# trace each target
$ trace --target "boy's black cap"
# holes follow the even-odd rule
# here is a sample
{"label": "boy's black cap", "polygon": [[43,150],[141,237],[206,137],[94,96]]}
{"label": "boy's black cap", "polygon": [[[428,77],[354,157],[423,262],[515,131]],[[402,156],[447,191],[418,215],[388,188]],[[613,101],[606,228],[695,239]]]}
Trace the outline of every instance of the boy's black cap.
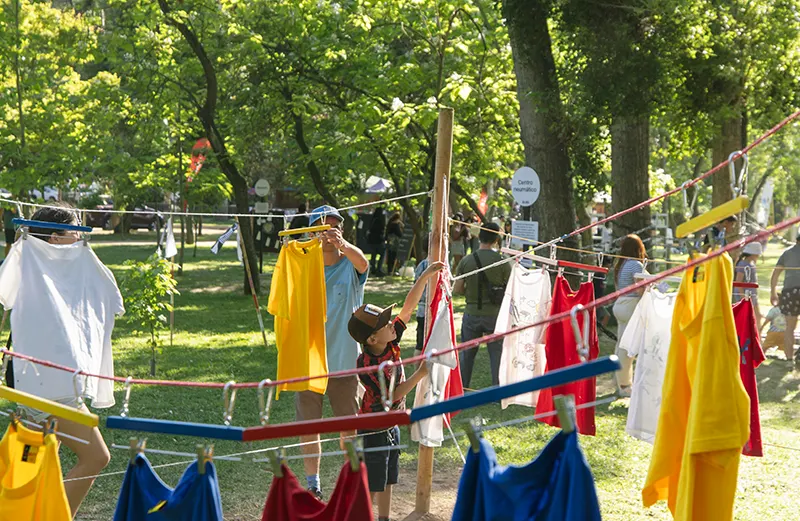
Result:
{"label": "boy's black cap", "polygon": [[383,308],[370,304],[365,304],[358,308],[352,315],[348,323],[348,332],[356,341],[362,344],[366,344],[368,339],[374,332],[387,325],[391,319],[392,312],[395,304]]}

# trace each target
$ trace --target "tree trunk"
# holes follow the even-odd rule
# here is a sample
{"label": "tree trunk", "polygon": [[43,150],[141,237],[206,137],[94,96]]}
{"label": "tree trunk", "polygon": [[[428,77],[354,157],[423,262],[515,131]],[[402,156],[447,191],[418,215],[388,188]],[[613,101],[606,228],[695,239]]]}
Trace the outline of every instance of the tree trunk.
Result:
{"label": "tree trunk", "polygon": [[[723,121],[719,128],[720,133],[713,142],[712,155],[712,163],[716,165],[728,159],[730,154],[742,149],[742,114],[740,112]],[[723,170],[713,175],[712,180],[713,191],[712,196],[712,206],[716,207],[731,200],[733,196],[730,184],[729,167],[726,166]],[[737,177],[741,169],[743,161],[739,160],[735,161]]]}
{"label": "tree trunk", "polygon": [[540,177],[543,195],[536,203],[539,222],[539,237],[544,241],[567,233],[574,229],[575,215],[572,193],[572,183],[563,110],[560,99],[558,79],[552,52],[552,44],[548,26],[548,9],[542,0],[505,0],[503,4],[503,14],[507,21],[517,83],[517,89],[520,106],[520,124],[526,164],[534,169]]}
{"label": "tree trunk", "polygon": [[[204,76],[206,83],[206,95],[204,103],[198,107],[197,114],[200,121],[210,142],[221,170],[231,183],[238,214],[249,214],[248,184],[229,155],[222,132],[217,127],[215,118],[218,93],[218,85],[216,73],[211,60],[197,36],[189,26],[180,20],[171,17],[171,8],[166,0],[158,0],[159,7],[164,15],[166,22],[176,28],[181,34],[202,66]],[[250,266],[257,266],[254,240],[249,219],[242,219],[240,230],[244,247]],[[256,293],[260,293],[260,274],[256,269],[252,274],[253,283]],[[250,295],[251,291],[247,275],[243,269],[243,292]],[[189,224],[187,231],[192,229]]]}
{"label": "tree trunk", "polygon": [[[649,115],[614,117],[611,127],[612,157],[612,197],[611,210],[615,213],[635,205],[649,198]],[[625,215],[612,221],[614,236],[619,237],[638,232],[651,224],[650,206]]]}

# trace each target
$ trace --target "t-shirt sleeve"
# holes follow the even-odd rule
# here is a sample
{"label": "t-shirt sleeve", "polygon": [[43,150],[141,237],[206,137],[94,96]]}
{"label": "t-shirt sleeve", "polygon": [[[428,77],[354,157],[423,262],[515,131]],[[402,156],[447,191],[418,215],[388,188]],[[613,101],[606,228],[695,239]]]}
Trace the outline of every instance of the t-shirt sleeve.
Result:
{"label": "t-shirt sleeve", "polygon": [[629,356],[634,357],[638,355],[644,341],[645,327],[645,319],[643,311],[645,302],[641,301],[636,307],[626,328],[619,342],[619,348],[627,351]]}
{"label": "t-shirt sleeve", "polygon": [[468,271],[469,271],[468,266],[468,261],[469,257],[465,256],[465,257],[461,259],[461,260],[457,266],[456,271],[456,275],[462,275]]}
{"label": "t-shirt sleeve", "polygon": [[288,290],[285,270],[286,266],[285,257],[282,251],[275,266],[270,286],[270,291],[267,308],[269,313],[274,316],[289,319],[289,313]]}
{"label": "t-shirt sleeve", "polygon": [[776,263],[776,266],[785,267],[786,265],[787,250],[783,252]]}
{"label": "t-shirt sleeve", "polygon": [[752,363],[754,368],[759,367],[761,363],[765,360],[765,356],[763,350],[759,333],[754,320],[753,323],[753,327],[751,336],[752,340],[753,349],[752,354]]}
{"label": "t-shirt sleeve", "polygon": [[19,241],[14,244],[0,267],[0,303],[7,310],[14,307],[19,290],[22,276],[21,269],[21,257],[22,241]]}
{"label": "t-shirt sleeve", "polygon": [[766,317],[769,321],[773,321],[780,313],[781,315],[780,309],[776,307],[774,307],[770,309],[771,310],[767,313]]}

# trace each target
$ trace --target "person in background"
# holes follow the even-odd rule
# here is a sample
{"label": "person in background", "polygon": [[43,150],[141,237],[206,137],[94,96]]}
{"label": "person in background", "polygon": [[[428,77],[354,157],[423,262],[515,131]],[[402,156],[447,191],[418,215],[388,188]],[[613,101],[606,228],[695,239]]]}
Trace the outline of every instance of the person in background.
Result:
{"label": "person in background", "polygon": [[[800,234],[799,232],[796,244],[782,253],[773,271],[770,282],[770,299],[773,306],[778,306],[786,321],[786,329],[784,333],[784,350],[787,360],[791,361],[800,362],[800,357],[794,353],[794,333],[797,323],[797,318],[800,313]],[[777,291],[777,285],[781,274],[785,274],[783,288],[779,295]]]}
{"label": "person in background", "polygon": [[400,213],[396,212],[390,217],[386,230],[387,254],[387,272],[396,275],[397,266],[395,266],[398,255],[400,241],[403,235],[404,227]]}
{"label": "person in background", "polygon": [[[354,310],[363,304],[364,288],[368,275],[369,263],[362,251],[345,240],[342,235],[343,216],[332,206],[322,206],[313,210],[310,217],[310,226],[329,224],[331,229],[321,234],[327,301],[326,344],[328,371],[333,372],[355,369],[360,350],[357,342],[351,338],[347,331],[347,325]],[[348,416],[358,414],[358,376],[352,375],[329,378],[326,393],[335,416]],[[301,448],[305,455],[317,454],[317,457],[308,457],[303,460],[308,488],[317,498],[323,498],[319,475],[321,446],[318,435],[300,436],[300,442],[309,443]],[[323,395],[309,390],[295,393],[296,420],[301,421],[321,419],[323,414]],[[354,431],[345,431],[342,436],[354,435]]]}
{"label": "person in background", "polygon": [[503,231],[507,236],[512,234],[512,232],[513,222],[511,218],[505,219]]}
{"label": "person in background", "polygon": [[[396,378],[393,389],[388,390],[392,400],[390,407],[393,411],[406,409],[405,397],[428,372],[428,363],[422,363],[410,379],[406,380],[400,352],[399,344],[407,324],[419,302],[426,284],[444,267],[444,263],[436,262],[430,265],[413,285],[406,298],[400,313],[392,320],[391,315],[394,305],[384,308],[369,304],[363,305],[353,312],[348,324],[348,333],[363,347],[357,362],[358,367],[375,367],[384,372],[386,385],[390,385],[393,370]],[[392,450],[386,449],[375,452],[365,452],[364,459],[373,505],[378,507],[378,521],[388,521],[390,516],[393,485],[397,484],[399,476],[400,430],[398,426],[389,429],[358,431],[363,436],[364,448],[396,447]],[[359,378],[365,389],[359,414],[367,414],[384,412],[383,394],[378,373],[360,373]],[[384,362],[392,362],[393,365],[381,366]]]}
{"label": "person in background", "polygon": [[289,228],[294,229],[305,228],[309,226],[309,216],[305,214],[307,214],[307,207],[305,203],[302,204],[297,207],[297,215],[293,217]]}
{"label": "person in background", "polygon": [[[735,276],[734,281],[738,282],[753,283],[758,283],[758,279],[756,269],[756,262],[762,253],[762,245],[758,242],[752,242],[745,245],[740,256],[735,265]],[[732,302],[736,303],[747,297],[751,298],[756,318],[756,323],[760,325],[762,317],[759,309],[758,298],[758,289],[747,289],[733,288]]]}
{"label": "person in background", "polygon": [[386,248],[385,239],[385,233],[387,225],[384,209],[381,205],[374,210],[367,238],[368,244],[372,247],[372,252],[370,266],[376,277],[381,277],[386,275],[382,270]]}
{"label": "person in background", "polygon": [[16,229],[13,223],[13,219],[19,217],[16,207],[10,205],[2,209],[5,238],[5,250],[4,255],[7,256],[11,247],[15,240]]}
{"label": "person in background", "polygon": [[468,228],[469,234],[468,244],[470,253],[474,253],[479,247],[479,234],[482,227],[482,221],[478,215],[471,215],[466,219],[472,223]]}
{"label": "person in background", "polygon": [[[618,298],[613,307],[613,313],[618,323],[617,342],[615,353],[621,363],[621,369],[615,374],[618,396],[623,397],[630,397],[633,371],[633,359],[628,356],[627,351],[619,347],[620,341],[638,303],[643,292],[639,291],[627,294]],[[625,237],[621,244],[619,254],[622,258],[618,259],[615,265],[615,286],[617,290],[621,290],[636,283],[634,275],[644,272],[644,261],[646,257],[646,250],[642,241],[638,235],[630,234]]]}
{"label": "person in background", "polygon": [[[466,306],[461,329],[461,341],[466,342],[494,332],[503,297],[511,272],[510,263],[504,263],[455,281],[453,293],[464,293],[466,297]],[[502,260],[502,256],[496,249],[501,242],[500,227],[494,223],[487,223],[479,233],[480,247],[476,252],[463,258],[456,268],[456,276],[465,275],[473,272],[481,267],[485,268]],[[469,388],[478,346],[460,352],[460,363],[463,386]],[[488,344],[491,372],[492,385],[499,385],[499,371],[503,345],[503,338]]]}
{"label": "person in background", "polygon": [[453,222],[450,228],[450,253],[453,257],[453,265],[457,266],[466,254],[466,248],[467,240],[469,236],[469,232],[465,225],[461,224],[464,220],[464,216],[459,211],[453,215],[453,220],[458,222]]}
{"label": "person in background", "polygon": [[786,329],[786,320],[778,307],[772,307],[765,317],[764,321],[760,325],[760,332],[769,323],[769,327],[766,336],[762,343],[762,347],[765,351],[773,347],[783,347],[784,343],[784,337]]}

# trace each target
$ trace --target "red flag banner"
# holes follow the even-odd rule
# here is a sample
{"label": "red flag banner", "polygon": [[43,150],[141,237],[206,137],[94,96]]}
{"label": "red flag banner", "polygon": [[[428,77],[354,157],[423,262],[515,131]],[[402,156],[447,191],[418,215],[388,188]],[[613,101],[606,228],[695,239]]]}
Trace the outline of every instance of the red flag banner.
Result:
{"label": "red flag banner", "polygon": [[188,173],[187,182],[192,182],[193,176],[197,175],[205,162],[207,156],[207,152],[211,147],[209,140],[206,138],[200,138],[192,148],[190,168]]}
{"label": "red flag banner", "polygon": [[488,195],[486,190],[482,189],[478,203],[478,207],[481,212],[485,215],[488,209]]}

